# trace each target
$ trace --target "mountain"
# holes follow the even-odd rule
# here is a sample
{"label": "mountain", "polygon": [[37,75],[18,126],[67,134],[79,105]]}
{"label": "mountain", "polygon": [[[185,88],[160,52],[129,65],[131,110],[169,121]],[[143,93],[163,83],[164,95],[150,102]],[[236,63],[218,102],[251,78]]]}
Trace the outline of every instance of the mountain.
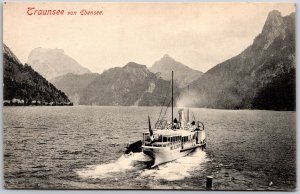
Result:
{"label": "mountain", "polygon": [[8,47],[3,43],[3,59],[4,71],[3,75],[4,79],[4,101],[7,105],[16,104],[24,105],[37,104],[48,104],[69,105],[71,104],[68,98],[64,93],[57,89],[49,82],[38,73],[26,64],[23,66],[18,59]]}
{"label": "mountain", "polygon": [[78,105],[79,103],[80,96],[79,95],[80,91],[87,87],[90,83],[96,79],[100,74],[96,73],[88,73],[79,75],[70,73],[64,75],[56,77],[51,80],[50,80],[56,88],[60,89],[60,90],[65,92],[65,93],[71,100],[74,104]]}
{"label": "mountain", "polygon": [[161,77],[166,80],[171,80],[171,76],[170,71],[174,71],[175,76],[174,77],[174,81],[178,86],[182,88],[188,85],[199,78],[203,75],[203,72],[192,69],[185,65],[175,60],[166,54],[160,60],[155,62],[150,69],[153,73],[161,73]]}
{"label": "mountain", "polygon": [[[228,109],[246,109],[250,108],[261,109],[284,110],[295,110],[295,31],[295,13],[282,17],[279,11],[274,10],[270,12],[264,25],[261,33],[256,37],[251,45],[238,55],[217,65],[208,71],[202,76],[191,84],[190,91],[197,94],[193,100],[193,106]],[[184,98],[184,92],[181,98]]]}
{"label": "mountain", "polygon": [[66,73],[80,74],[89,73],[91,72],[87,69],[83,67],[76,61],[64,53],[64,50],[60,49],[56,49],[44,48],[38,47],[40,48],[33,49],[30,53],[28,57],[27,63],[48,80],[50,80],[61,75],[68,74]]}
{"label": "mountain", "polygon": [[[104,72],[100,75],[95,78],[88,86],[83,88],[78,94],[79,98],[79,104],[92,105],[103,105],[112,106],[116,105],[129,106],[161,106],[165,100],[165,97],[168,96],[169,98],[165,103],[165,105],[169,103],[171,94],[170,81],[167,81],[160,78],[155,74],[149,71],[146,66],[130,62],[126,66],[122,67],[118,67],[112,68]],[[179,95],[179,91],[177,87],[175,87],[177,92],[175,93],[175,97]]]}

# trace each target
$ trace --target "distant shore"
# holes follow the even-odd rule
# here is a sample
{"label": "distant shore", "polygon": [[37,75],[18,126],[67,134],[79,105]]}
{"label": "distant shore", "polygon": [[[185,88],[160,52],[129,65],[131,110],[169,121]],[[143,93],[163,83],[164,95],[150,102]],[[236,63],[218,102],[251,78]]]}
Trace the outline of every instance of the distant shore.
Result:
{"label": "distant shore", "polygon": [[71,102],[44,102],[33,100],[34,101],[29,101],[25,102],[24,100],[17,99],[14,99],[10,100],[3,100],[3,105],[6,106],[73,106],[73,103]]}
{"label": "distant shore", "polygon": [[[151,108],[161,108],[161,106],[134,106],[116,105],[93,105],[75,104],[71,102],[69,103],[60,104],[62,103],[52,104],[47,103],[45,104],[13,104],[5,103],[4,101],[3,105],[6,106],[73,106],[78,107],[82,106],[93,107],[103,107],[124,108],[144,108],[142,107]],[[210,109],[215,110],[234,111],[243,111],[247,110],[252,111],[258,110],[263,111],[275,111],[282,112],[280,111],[289,112],[294,112],[297,110],[282,109],[276,110],[278,109],[250,109],[252,108],[244,109],[227,109],[221,108],[203,107],[188,107],[191,109]],[[177,109],[184,108],[188,108],[186,107],[175,107],[177,106],[173,107]],[[166,107],[165,105],[164,107]]]}

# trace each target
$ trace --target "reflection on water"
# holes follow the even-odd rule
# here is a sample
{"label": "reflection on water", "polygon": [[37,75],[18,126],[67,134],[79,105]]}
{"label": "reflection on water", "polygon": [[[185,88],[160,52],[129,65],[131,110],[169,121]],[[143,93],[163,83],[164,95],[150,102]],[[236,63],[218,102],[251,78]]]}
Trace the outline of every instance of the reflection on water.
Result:
{"label": "reflection on water", "polygon": [[44,188],[101,189],[205,189],[205,176],[214,175],[213,189],[228,190],[247,190],[251,189],[268,190],[294,189],[296,184],[296,167],[295,158],[296,143],[295,112],[283,112],[248,110],[229,110],[193,109],[194,115],[200,120],[204,122],[207,132],[207,148],[205,152],[198,150],[188,156],[152,169],[147,169],[146,164],[149,159],[140,152],[126,157],[124,153],[126,144],[141,139],[141,133],[147,130],[147,118],[149,114],[153,123],[157,117],[161,108],[155,107],[111,107],[77,106],[72,107],[4,107],[4,168],[5,184],[7,188]]}

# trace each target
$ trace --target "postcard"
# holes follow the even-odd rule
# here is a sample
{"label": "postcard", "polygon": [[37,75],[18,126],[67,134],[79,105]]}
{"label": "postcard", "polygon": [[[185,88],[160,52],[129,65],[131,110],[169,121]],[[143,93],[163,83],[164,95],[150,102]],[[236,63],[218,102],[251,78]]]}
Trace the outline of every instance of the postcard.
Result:
{"label": "postcard", "polygon": [[296,5],[292,3],[257,3],[149,2],[3,2],[3,116],[4,188],[9,189],[103,189],[175,190],[224,191],[231,190],[295,191],[296,187],[296,58],[295,26]]}

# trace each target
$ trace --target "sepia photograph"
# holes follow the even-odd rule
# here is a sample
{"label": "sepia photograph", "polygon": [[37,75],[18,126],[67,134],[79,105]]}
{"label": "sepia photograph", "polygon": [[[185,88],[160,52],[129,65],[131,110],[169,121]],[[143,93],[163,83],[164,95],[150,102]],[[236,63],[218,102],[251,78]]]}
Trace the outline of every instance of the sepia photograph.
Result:
{"label": "sepia photograph", "polygon": [[5,189],[122,190],[178,190],[219,191],[295,191],[297,187],[296,172],[296,4],[272,2],[265,3],[225,2],[55,2],[3,2],[3,169]]}

